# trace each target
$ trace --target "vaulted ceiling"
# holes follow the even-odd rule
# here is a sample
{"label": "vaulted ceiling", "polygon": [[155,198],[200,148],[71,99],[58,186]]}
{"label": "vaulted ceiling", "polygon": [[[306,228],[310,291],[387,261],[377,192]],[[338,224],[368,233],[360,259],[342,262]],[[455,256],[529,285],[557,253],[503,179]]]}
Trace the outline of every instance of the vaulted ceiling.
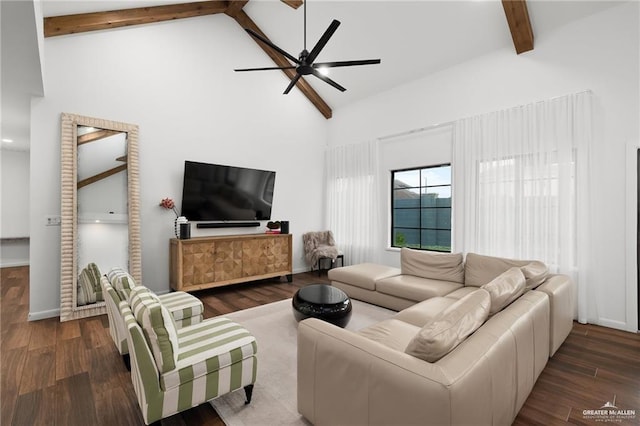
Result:
{"label": "vaulted ceiling", "polygon": [[[250,0],[236,0],[234,1],[202,1],[122,9],[51,16],[44,18],[44,36],[49,37],[116,28],[133,25],[140,25],[172,20],[224,13],[232,18],[244,29],[250,29],[269,40],[268,36],[259,26],[243,9]],[[534,39],[527,8],[526,0],[502,0],[502,4],[515,49],[518,54],[532,50],[534,46]],[[332,118],[332,109],[304,78],[299,79],[296,85],[315,107],[327,118]],[[257,43],[278,67],[289,67],[292,63],[282,54],[256,39]],[[287,5],[295,9],[303,5],[303,0],[281,0]],[[296,72],[292,69],[282,70],[290,80],[296,76]]]}
{"label": "vaulted ceiling", "polygon": [[[537,41],[549,37],[557,28],[616,4],[610,1],[515,0],[511,1],[380,1],[310,0],[307,5],[307,32],[310,46],[314,44],[334,18],[343,23],[319,56],[322,61],[381,58],[381,65],[333,69],[330,77],[348,89],[343,93],[314,78],[297,86],[325,117],[331,117],[332,110],[497,50],[508,49],[515,54],[532,50],[534,34]],[[144,25],[166,19],[177,19],[212,14],[220,14],[236,21],[240,26],[260,30],[273,42],[294,55],[303,49],[303,10],[300,0],[203,1],[165,0],[118,1],[114,0],[77,0],[73,1],[43,0],[42,11],[45,18],[44,29],[47,36],[56,36],[60,31],[76,33],[86,29],[107,31],[120,25]],[[9,82],[22,78],[23,70],[13,70],[5,58],[5,43],[18,44],[20,40],[5,32],[7,19],[3,0],[2,26],[3,54],[2,68],[3,110],[13,107],[4,101],[15,88]],[[270,66],[287,60],[263,45],[258,50],[254,39],[243,31],[238,33],[260,54],[249,62],[236,63],[238,68]],[[243,74],[246,79],[262,79],[261,72]],[[288,80],[273,90],[281,93],[290,77],[284,77]],[[36,44],[25,49],[38,49]],[[110,14],[98,13],[107,11],[116,11]],[[83,37],[79,34],[63,37]],[[3,136],[6,125],[3,117]]]}

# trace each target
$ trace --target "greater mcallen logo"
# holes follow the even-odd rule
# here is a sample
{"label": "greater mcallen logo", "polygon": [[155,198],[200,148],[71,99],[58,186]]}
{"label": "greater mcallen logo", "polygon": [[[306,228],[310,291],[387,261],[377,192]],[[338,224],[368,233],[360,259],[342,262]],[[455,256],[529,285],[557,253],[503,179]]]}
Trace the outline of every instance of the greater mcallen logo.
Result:
{"label": "greater mcallen logo", "polygon": [[598,422],[613,422],[618,423],[636,419],[636,410],[621,409],[615,406],[615,396],[614,399],[614,403],[610,402],[606,402],[600,409],[592,410],[583,410],[583,419],[594,420]]}

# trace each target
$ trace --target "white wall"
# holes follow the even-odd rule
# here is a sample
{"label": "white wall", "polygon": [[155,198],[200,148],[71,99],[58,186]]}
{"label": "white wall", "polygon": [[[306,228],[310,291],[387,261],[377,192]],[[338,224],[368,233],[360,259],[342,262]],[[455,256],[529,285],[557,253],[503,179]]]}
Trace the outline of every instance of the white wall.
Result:
{"label": "white wall", "polygon": [[[289,220],[294,238],[294,272],[307,270],[303,260],[301,233],[320,228],[323,164],[316,159],[322,158],[326,140],[326,120],[297,89],[285,97],[281,94],[287,78],[281,73],[233,73],[233,67],[251,62],[261,50],[232,19],[223,14],[128,28],[45,39],[45,98],[32,101],[31,134],[32,157],[31,190],[31,284],[30,319],[56,315],[59,308],[60,227],[44,227],[42,217],[60,212],[60,124],[60,113],[69,112],[139,125],[143,283],[157,292],[168,291],[169,238],[173,237],[173,213],[157,206],[162,198],[171,197],[180,205],[184,159],[272,170],[277,172],[272,220]],[[215,235],[216,230],[197,230],[194,226],[192,235]],[[224,233],[256,232],[255,228],[228,230]]]}
{"label": "white wall", "polygon": [[[596,283],[597,323],[623,329],[636,330],[637,306],[625,308],[627,299],[635,295],[633,278],[624,271],[634,269],[625,264],[625,236],[632,230],[625,226],[625,159],[627,144],[639,141],[639,3],[631,2],[580,20],[548,34],[536,34],[535,50],[516,56],[512,49],[497,51],[336,111],[329,125],[329,144],[335,145],[366,140],[413,129],[589,89],[593,91],[595,103],[595,166],[593,170],[594,195],[600,200],[593,214],[592,240],[594,244],[593,273],[590,278]],[[386,256],[391,265],[397,265],[397,258]],[[431,154],[425,153],[424,163],[431,162]],[[388,206],[382,206],[382,215],[387,218]]]}
{"label": "white wall", "polygon": [[0,221],[1,225],[0,232],[0,267],[29,265],[29,168],[29,151],[18,151],[3,149],[0,153],[1,172],[0,177]]}

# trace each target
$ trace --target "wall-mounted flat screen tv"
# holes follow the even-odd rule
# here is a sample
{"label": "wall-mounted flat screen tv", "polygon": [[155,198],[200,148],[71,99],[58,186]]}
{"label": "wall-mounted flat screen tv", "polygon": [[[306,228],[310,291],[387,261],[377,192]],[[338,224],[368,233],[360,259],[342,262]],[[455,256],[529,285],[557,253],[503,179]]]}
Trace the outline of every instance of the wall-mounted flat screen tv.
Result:
{"label": "wall-mounted flat screen tv", "polygon": [[275,172],[263,170],[189,161],[185,160],[181,214],[191,221],[232,221],[255,220],[271,220],[271,214],[275,181]]}

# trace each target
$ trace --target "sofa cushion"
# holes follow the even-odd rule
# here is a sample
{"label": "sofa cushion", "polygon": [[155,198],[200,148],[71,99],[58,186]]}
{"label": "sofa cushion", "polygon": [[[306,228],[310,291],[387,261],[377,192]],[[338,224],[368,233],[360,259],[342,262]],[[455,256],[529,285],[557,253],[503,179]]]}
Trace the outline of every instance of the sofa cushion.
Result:
{"label": "sofa cushion", "polygon": [[159,302],[157,297],[145,287],[141,286],[135,286],[130,293],[129,304],[136,320],[143,330],[145,337],[154,357],[159,373],[165,373],[175,369],[178,353],[178,339],[175,325],[169,311]]}
{"label": "sofa cushion", "polygon": [[351,285],[373,291],[376,290],[376,282],[381,279],[401,274],[400,269],[392,267],[370,263],[363,263],[344,267],[330,269],[328,272],[328,278],[333,281],[343,282]]}
{"label": "sofa cushion", "polygon": [[487,291],[481,289],[465,296],[443,311],[421,329],[407,345],[405,352],[413,356],[429,362],[435,362],[450,352],[482,325],[488,317],[491,303],[491,297]]}
{"label": "sofa cushion", "polygon": [[[255,337],[240,325],[224,317],[215,317],[177,331],[179,347],[175,369],[162,374],[160,381],[161,386],[165,391],[195,380],[214,371],[222,370],[231,365],[235,365],[230,374],[246,374],[252,372],[242,371],[242,360],[252,357],[257,354],[257,345]],[[219,381],[225,380],[220,376]]]}
{"label": "sofa cushion", "polygon": [[459,283],[464,283],[464,272],[463,257],[461,253],[443,253],[411,249],[406,247],[401,249],[401,270],[402,274],[410,275],[437,280],[441,280]]}
{"label": "sofa cushion", "polygon": [[128,300],[131,290],[137,285],[133,277],[126,271],[119,267],[114,267],[107,273],[107,277],[109,281],[114,288],[119,294],[122,300]]}
{"label": "sofa cushion", "polygon": [[392,349],[402,352],[406,348],[408,344],[421,328],[411,324],[394,318],[390,318],[358,331],[357,333],[371,340],[382,344]]}
{"label": "sofa cushion", "polygon": [[408,323],[418,327],[422,327],[432,320],[443,311],[456,302],[456,299],[445,297],[434,297],[415,304],[401,311],[394,316],[394,318]]}
{"label": "sofa cushion", "polygon": [[527,286],[529,289],[534,288],[545,280],[548,274],[547,267],[540,261],[520,260],[481,255],[473,253],[467,253],[465,263],[465,286],[470,286],[481,287],[512,267],[526,267],[525,277],[527,278]]}
{"label": "sofa cushion", "polygon": [[377,281],[376,288],[378,292],[418,302],[434,297],[444,296],[449,293],[457,289],[462,287],[462,284],[439,280],[418,277],[411,275],[399,275]]}
{"label": "sofa cushion", "polygon": [[445,297],[448,298],[458,300],[470,293],[477,290],[477,287],[469,286],[465,286],[447,294]]}
{"label": "sofa cushion", "polygon": [[525,278],[523,273],[519,267],[514,267],[509,269],[488,283],[480,287],[490,293],[491,303],[490,316],[500,311],[522,295],[525,290]]}

